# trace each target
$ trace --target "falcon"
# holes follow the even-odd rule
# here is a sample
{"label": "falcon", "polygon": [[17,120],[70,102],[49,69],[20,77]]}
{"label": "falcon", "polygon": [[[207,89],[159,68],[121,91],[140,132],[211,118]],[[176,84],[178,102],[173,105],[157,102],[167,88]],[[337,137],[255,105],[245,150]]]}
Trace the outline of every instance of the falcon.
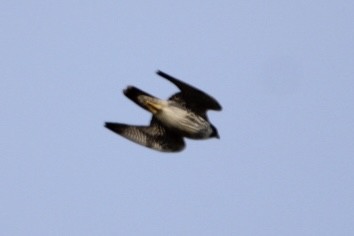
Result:
{"label": "falcon", "polygon": [[223,110],[221,106],[214,98],[202,91],[188,84],[161,71],[157,71],[157,74],[169,81],[179,88],[180,91],[172,95],[168,100],[164,100],[151,95],[133,86],[128,86],[123,92],[127,97],[142,108],[153,114],[149,126],[137,126],[118,123],[106,122],[105,127],[114,132],[134,142],[152,149],[163,152],[178,152],[184,149],[185,145],[184,138],[187,138],[199,140],[211,138],[219,138],[218,132],[215,126],[211,124],[207,116],[207,110],[214,110],[218,111]]}

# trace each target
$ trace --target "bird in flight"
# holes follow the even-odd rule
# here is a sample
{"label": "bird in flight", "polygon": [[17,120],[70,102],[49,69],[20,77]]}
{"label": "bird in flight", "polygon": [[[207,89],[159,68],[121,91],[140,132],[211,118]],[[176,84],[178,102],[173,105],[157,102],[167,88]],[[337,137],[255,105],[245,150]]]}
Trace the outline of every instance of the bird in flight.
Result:
{"label": "bird in flight", "polygon": [[181,90],[174,94],[167,100],[163,100],[153,96],[133,86],[128,86],[123,92],[126,96],[142,108],[153,114],[149,126],[137,126],[119,123],[106,122],[105,127],[114,132],[134,142],[152,149],[163,152],[177,152],[183,150],[185,146],[184,138],[196,139],[197,140],[212,138],[219,138],[218,132],[215,126],[210,123],[206,113],[209,110],[221,111],[222,107],[214,98],[204,92],[161,71],[157,71],[157,74],[171,82]]}

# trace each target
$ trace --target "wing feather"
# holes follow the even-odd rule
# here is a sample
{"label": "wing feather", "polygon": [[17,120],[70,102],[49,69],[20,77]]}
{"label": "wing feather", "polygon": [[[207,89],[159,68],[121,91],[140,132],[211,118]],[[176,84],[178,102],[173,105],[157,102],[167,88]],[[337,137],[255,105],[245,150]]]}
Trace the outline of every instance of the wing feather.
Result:
{"label": "wing feather", "polygon": [[150,126],[135,126],[118,123],[105,122],[105,127],[113,132],[122,136],[134,142],[139,144],[150,148],[156,150],[163,152],[176,152],[180,151],[184,149],[185,145],[183,138],[179,135],[169,130],[168,130],[157,121],[153,118],[151,122]]}
{"label": "wing feather", "polygon": [[208,109],[220,111],[222,108],[218,101],[206,93],[172,76],[165,73],[161,71],[157,71],[157,74],[166,79],[174,84],[179,88],[181,92],[175,94],[168,99],[176,101],[182,104],[186,107],[194,111],[196,110],[206,112]]}

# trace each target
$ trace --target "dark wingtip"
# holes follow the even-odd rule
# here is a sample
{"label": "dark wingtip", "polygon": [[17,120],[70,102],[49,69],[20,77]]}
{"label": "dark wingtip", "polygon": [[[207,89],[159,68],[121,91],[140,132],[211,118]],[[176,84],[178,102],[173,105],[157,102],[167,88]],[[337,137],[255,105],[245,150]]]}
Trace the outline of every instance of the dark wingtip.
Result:
{"label": "dark wingtip", "polygon": [[124,126],[124,125],[116,123],[109,122],[105,122],[104,127],[114,132],[119,133],[123,130]]}
{"label": "dark wingtip", "polygon": [[123,90],[124,95],[136,103],[138,103],[139,104],[137,100],[137,99],[139,95],[143,95],[146,94],[142,91],[133,86],[127,86],[127,88]]}
{"label": "dark wingtip", "polygon": [[127,88],[123,89],[123,93],[126,94],[131,87],[132,86],[127,86]]}
{"label": "dark wingtip", "polygon": [[133,86],[127,86],[127,88],[123,90],[124,95],[128,96],[129,97],[128,95],[136,88]]}
{"label": "dark wingtip", "polygon": [[113,125],[113,123],[109,122],[105,122],[104,125],[105,128],[111,129]]}
{"label": "dark wingtip", "polygon": [[124,95],[131,99],[135,101],[138,96],[143,95],[151,97],[155,97],[149,94],[144,91],[141,90],[136,87],[132,86],[127,86],[127,88],[123,90]]}
{"label": "dark wingtip", "polygon": [[210,137],[214,137],[218,139],[220,139],[220,137],[218,131],[214,125],[211,125],[212,131],[213,131],[211,135],[210,136]]}
{"label": "dark wingtip", "polygon": [[221,111],[222,109],[222,107],[218,102],[217,105],[215,109],[217,111]]}
{"label": "dark wingtip", "polygon": [[158,70],[157,69],[156,74],[169,80],[175,80],[175,78],[168,74],[160,70]]}

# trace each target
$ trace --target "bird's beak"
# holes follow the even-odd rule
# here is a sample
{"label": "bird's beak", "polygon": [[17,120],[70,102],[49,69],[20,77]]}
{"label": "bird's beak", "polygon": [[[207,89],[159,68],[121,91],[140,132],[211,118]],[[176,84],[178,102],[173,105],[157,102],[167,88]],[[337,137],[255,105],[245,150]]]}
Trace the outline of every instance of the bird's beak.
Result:
{"label": "bird's beak", "polygon": [[149,111],[153,113],[154,114],[158,113],[162,108],[162,106],[160,104],[152,102],[153,101],[145,101],[145,104]]}

